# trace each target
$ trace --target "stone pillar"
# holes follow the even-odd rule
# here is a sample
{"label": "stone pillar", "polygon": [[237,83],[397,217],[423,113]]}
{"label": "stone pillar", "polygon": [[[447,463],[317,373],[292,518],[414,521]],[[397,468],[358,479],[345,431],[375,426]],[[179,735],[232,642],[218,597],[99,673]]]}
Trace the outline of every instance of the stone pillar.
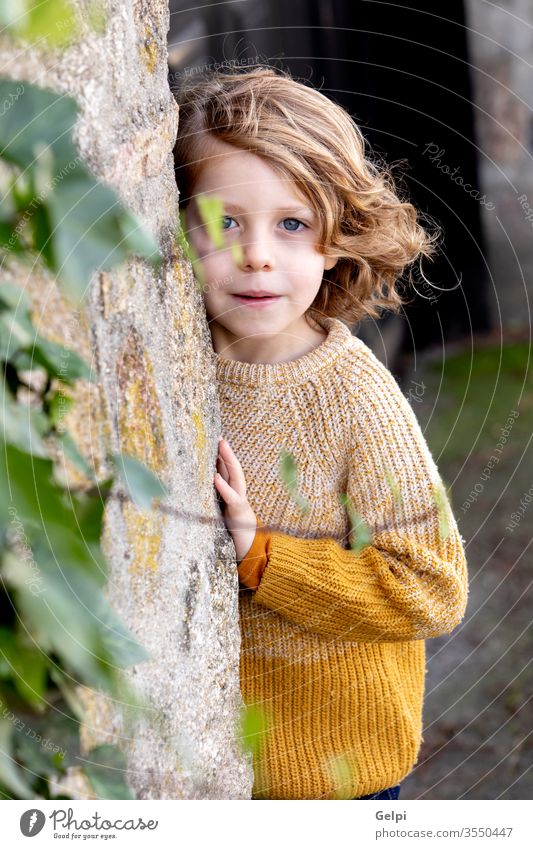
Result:
{"label": "stone pillar", "polygon": [[[105,459],[112,451],[132,454],[152,469],[171,491],[171,512],[142,513],[130,502],[111,495],[106,511],[103,545],[111,567],[106,593],[121,619],[151,655],[151,661],[129,668],[126,677],[148,704],[127,723],[123,707],[97,692],[80,691],[87,714],[82,730],[83,750],[102,743],[117,743],[129,759],[127,779],[139,798],[250,798],[253,777],[250,760],[242,756],[235,735],[236,714],[242,705],[239,687],[238,585],[233,546],[220,518],[212,482],[220,427],[212,349],[200,295],[190,268],[178,251],[176,236],[180,222],[172,155],[179,113],[167,82],[168,3],[163,0],[111,0],[106,7],[106,23],[99,32],[86,27],[82,39],[62,51],[1,45],[3,74],[68,94],[78,101],[80,112],[74,139],[84,160],[97,178],[116,189],[122,200],[156,236],[165,259],[157,273],[144,261],[132,258],[114,271],[95,275],[85,307],[77,313],[46,274],[18,267],[18,282],[26,288],[34,303],[33,320],[42,334],[83,354],[95,370],[95,385],[78,380],[75,405],[63,421],[100,481],[113,472]],[[77,799],[91,796],[81,773],[73,770],[68,784]],[[64,472],[71,486],[89,484],[68,462]]]}

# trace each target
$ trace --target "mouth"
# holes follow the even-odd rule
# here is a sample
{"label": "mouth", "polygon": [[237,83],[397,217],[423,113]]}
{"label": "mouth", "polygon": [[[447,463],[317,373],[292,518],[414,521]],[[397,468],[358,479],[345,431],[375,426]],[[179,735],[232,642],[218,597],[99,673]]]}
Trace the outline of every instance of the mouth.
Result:
{"label": "mouth", "polygon": [[244,304],[251,306],[266,306],[267,304],[276,302],[280,300],[282,296],[276,295],[257,296],[245,295],[233,295],[238,301]]}

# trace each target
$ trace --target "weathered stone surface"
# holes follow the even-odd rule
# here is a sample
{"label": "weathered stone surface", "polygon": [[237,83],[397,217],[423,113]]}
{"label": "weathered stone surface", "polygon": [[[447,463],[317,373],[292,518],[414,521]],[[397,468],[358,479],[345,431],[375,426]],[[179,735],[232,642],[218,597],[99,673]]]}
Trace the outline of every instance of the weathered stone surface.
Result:
{"label": "weathered stone surface", "polygon": [[[133,258],[117,270],[95,275],[85,309],[77,313],[63,298],[48,275],[14,265],[13,270],[34,301],[34,321],[45,336],[73,348],[91,363],[97,383],[79,381],[74,393],[77,403],[65,413],[64,422],[101,481],[111,473],[110,452],[131,453],[152,468],[170,490],[172,513],[142,512],[113,493],[107,505],[103,543],[112,571],[106,594],[121,618],[150,653],[152,660],[131,669],[126,677],[145,701],[145,708],[129,710],[98,693],[80,690],[87,713],[81,736],[84,751],[99,743],[118,742],[129,760],[128,780],[139,798],[249,798],[252,784],[251,762],[242,756],[235,741],[235,720],[241,704],[238,674],[239,634],[234,550],[219,517],[212,481],[220,428],[210,339],[200,295],[187,263],[179,256],[175,238],[178,226],[178,196],[173,173],[172,146],[177,130],[177,108],[167,84],[166,39],[169,12],[165,0],[110,1],[104,33],[87,31],[83,39],[63,52],[13,49],[5,40],[1,43],[4,74],[73,95],[81,108],[74,139],[93,174],[117,190],[125,204],[157,235],[165,261],[157,275],[143,262]],[[75,798],[92,798],[80,772],[73,769],[68,787]],[[73,487],[87,485],[80,472],[67,463],[63,471]]]}

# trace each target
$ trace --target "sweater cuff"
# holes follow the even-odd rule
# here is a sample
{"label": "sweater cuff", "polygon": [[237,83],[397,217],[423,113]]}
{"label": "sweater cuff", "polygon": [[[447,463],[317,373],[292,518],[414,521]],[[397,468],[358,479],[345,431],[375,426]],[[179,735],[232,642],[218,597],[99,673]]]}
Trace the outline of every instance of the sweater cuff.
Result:
{"label": "sweater cuff", "polygon": [[248,588],[256,591],[269,560],[272,535],[270,531],[266,529],[261,520],[256,514],[257,523],[255,536],[252,544],[245,556],[239,563],[237,568],[239,581]]}

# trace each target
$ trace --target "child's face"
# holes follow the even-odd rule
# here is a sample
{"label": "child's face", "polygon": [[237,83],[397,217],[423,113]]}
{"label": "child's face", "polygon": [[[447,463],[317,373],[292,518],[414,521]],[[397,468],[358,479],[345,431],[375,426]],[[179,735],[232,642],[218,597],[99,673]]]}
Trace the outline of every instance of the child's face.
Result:
{"label": "child's face", "polygon": [[[187,238],[200,260],[204,286],[204,300],[216,351],[244,339],[273,337],[283,333],[284,348],[294,339],[295,347],[309,336],[309,326],[303,316],[319,291],[324,271],[333,267],[337,259],[324,257],[317,249],[320,238],[319,222],[308,201],[296,192],[294,183],[276,172],[266,161],[254,154],[213,139],[210,156],[206,158],[185,215]],[[195,199],[199,195],[220,197],[222,202],[224,248],[215,249],[203,224]],[[239,298],[247,290],[268,291],[278,297],[267,300]]]}

